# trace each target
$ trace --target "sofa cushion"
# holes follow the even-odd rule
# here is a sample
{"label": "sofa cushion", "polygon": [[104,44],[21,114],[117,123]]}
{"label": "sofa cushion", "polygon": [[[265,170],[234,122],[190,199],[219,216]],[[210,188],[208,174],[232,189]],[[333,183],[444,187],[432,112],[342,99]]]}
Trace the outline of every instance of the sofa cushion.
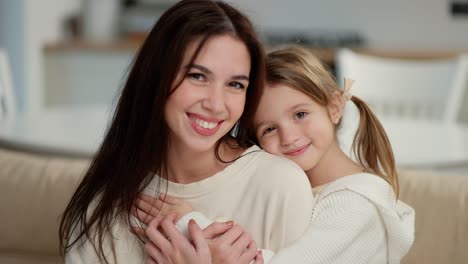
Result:
{"label": "sofa cushion", "polygon": [[6,252],[37,254],[41,256],[55,256],[59,255],[58,234],[59,219],[76,187],[89,165],[89,160],[83,159],[71,159],[36,155],[0,149],[0,200],[1,204],[0,217],[2,224],[0,228],[0,250],[2,254]]}
{"label": "sofa cushion", "polygon": [[415,210],[416,215],[415,228],[415,241],[413,247],[404,259],[403,263],[423,263],[427,264],[436,263],[466,263],[468,257],[468,175],[457,176],[455,175],[445,175],[441,172],[419,171],[405,171],[400,173],[400,184],[401,188],[400,199],[412,206]]}

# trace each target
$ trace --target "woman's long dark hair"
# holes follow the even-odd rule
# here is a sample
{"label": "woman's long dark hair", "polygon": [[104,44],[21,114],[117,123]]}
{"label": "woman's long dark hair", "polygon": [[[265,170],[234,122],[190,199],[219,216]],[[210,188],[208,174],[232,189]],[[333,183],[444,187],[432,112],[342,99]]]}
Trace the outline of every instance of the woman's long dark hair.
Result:
{"label": "woman's long dark hair", "polygon": [[[62,216],[59,234],[62,255],[79,241],[87,239],[92,243],[97,254],[102,262],[108,263],[103,245],[106,235],[111,234],[111,228],[116,218],[123,219],[130,227],[130,210],[135,199],[154,177],[154,173],[165,170],[169,142],[168,129],[164,116],[165,104],[174,81],[180,68],[184,54],[189,43],[200,40],[192,60],[193,61],[206,41],[214,36],[229,34],[243,41],[249,51],[251,59],[250,84],[247,90],[245,109],[238,123],[236,141],[239,146],[248,147],[250,145],[245,128],[250,127],[262,90],[265,76],[264,53],[262,46],[249,19],[239,11],[224,2],[204,0],[189,0],[178,2],[163,14],[150,32],[135,58],[117,105],[112,122],[104,139],[86,174],[71,199]],[[229,133],[217,143],[228,140]]]}

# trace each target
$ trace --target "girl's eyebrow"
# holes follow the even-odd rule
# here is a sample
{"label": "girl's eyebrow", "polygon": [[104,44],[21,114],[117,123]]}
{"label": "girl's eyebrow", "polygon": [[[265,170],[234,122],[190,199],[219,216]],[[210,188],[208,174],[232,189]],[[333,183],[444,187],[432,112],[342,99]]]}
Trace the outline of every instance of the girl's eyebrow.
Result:
{"label": "girl's eyebrow", "polygon": [[[204,73],[208,75],[212,75],[214,73],[207,68],[201,65],[197,64],[188,64],[183,68],[187,69],[194,68],[199,70]],[[235,75],[230,78],[237,80],[242,80],[249,81],[249,77],[245,75]]]}
{"label": "girl's eyebrow", "polygon": [[[304,107],[308,106],[310,104],[306,103],[300,103],[295,105],[294,105],[288,108],[287,111],[288,112],[293,112],[298,109]],[[256,130],[270,122],[271,121],[266,120],[261,122],[256,125],[255,126],[255,130]]]}
{"label": "girl's eyebrow", "polygon": [[295,111],[297,109],[308,106],[310,104],[306,103],[301,103],[297,104],[289,108],[288,110],[291,112]]}
{"label": "girl's eyebrow", "polygon": [[254,130],[256,131],[270,121],[263,121],[261,122],[256,125],[255,124],[255,129]]}

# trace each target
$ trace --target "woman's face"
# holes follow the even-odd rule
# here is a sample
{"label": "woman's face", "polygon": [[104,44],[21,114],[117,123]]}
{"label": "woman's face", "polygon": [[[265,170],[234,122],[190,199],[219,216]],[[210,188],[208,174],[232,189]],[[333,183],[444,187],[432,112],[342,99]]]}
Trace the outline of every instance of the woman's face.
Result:
{"label": "woman's face", "polygon": [[256,130],[256,135],[262,148],[270,153],[287,158],[297,163],[303,170],[307,171],[313,168],[327,152],[334,140],[334,127],[330,119],[327,107],[322,106],[306,95],[299,91],[286,85],[280,84],[275,85],[267,85],[264,93],[261,98],[260,103],[255,116],[254,122]]}
{"label": "woman's face", "polygon": [[[175,89],[168,99],[165,106],[165,118],[170,130],[171,147],[178,147],[186,151],[203,152],[212,149],[217,141],[231,129],[243,113],[246,96],[246,90],[249,84],[249,76],[251,64],[250,55],[246,46],[242,41],[229,35],[219,35],[207,40],[192,64],[189,63],[199,43],[195,41],[189,44],[184,55],[180,70],[173,84]],[[174,86],[182,80],[179,87]]]}

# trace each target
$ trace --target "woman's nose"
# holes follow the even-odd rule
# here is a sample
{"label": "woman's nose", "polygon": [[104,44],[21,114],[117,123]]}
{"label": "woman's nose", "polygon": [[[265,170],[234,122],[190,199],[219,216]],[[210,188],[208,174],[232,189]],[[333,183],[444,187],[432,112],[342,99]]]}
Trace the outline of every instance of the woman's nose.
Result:
{"label": "woman's nose", "polygon": [[219,85],[214,85],[208,88],[208,90],[202,103],[202,106],[206,109],[216,113],[218,112],[222,112],[224,110],[225,106],[224,90],[222,86],[223,85],[217,84]]}

